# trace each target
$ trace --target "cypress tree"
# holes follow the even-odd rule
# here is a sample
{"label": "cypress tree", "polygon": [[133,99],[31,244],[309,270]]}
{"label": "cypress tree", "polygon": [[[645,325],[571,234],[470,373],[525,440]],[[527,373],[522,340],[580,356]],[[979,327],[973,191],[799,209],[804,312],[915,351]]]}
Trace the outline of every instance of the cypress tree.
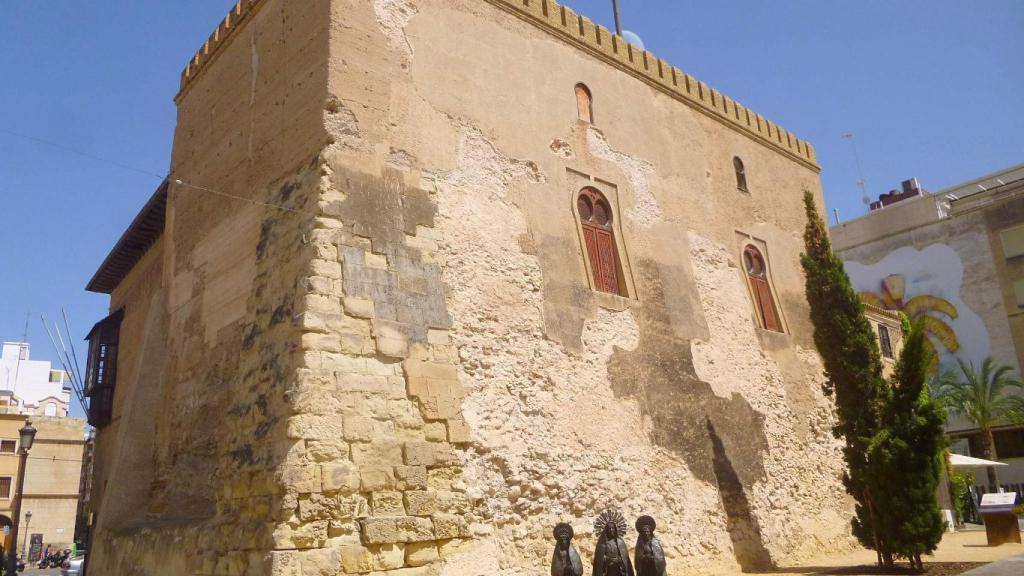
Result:
{"label": "cypress tree", "polygon": [[891,391],[882,374],[882,365],[874,331],[864,315],[863,304],[852,286],[839,257],[833,252],[824,222],[818,213],[811,192],[805,191],[805,207],[807,222],[804,236],[806,252],[800,257],[806,278],[806,295],[809,303],[815,344],[822,357],[826,373],[824,393],[835,397],[837,420],[833,433],[844,441],[843,452],[847,467],[844,482],[846,490],[855,500],[856,515],[853,521],[853,533],[865,547],[876,550],[880,561],[891,562],[891,552],[876,528],[875,516],[878,511],[869,478],[868,451],[870,442],[879,432],[883,410]]}
{"label": "cypress tree", "polygon": [[[933,359],[923,325],[916,322],[907,337],[892,379],[892,398],[884,410],[881,428],[870,444],[868,481],[877,511],[875,519],[876,530],[889,555],[908,559],[913,567],[924,570],[920,555],[933,552],[947,529],[935,496],[943,468],[946,442],[943,430],[946,415],[940,404],[930,397],[926,381]],[[892,565],[892,557],[886,557],[886,564]]]}

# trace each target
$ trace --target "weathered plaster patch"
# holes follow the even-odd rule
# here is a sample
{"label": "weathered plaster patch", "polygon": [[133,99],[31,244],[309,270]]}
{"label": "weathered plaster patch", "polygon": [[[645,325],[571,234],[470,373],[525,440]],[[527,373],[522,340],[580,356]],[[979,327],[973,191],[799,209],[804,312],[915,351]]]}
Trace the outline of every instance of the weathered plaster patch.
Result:
{"label": "weathered plaster patch", "polygon": [[654,171],[653,165],[648,161],[638,159],[613,149],[602,132],[590,126],[587,132],[587,140],[591,153],[596,157],[616,164],[624,173],[631,185],[635,201],[633,206],[626,210],[626,216],[644,228],[649,228],[662,220],[662,210],[650,189],[650,177]]}
{"label": "weathered plaster patch", "polygon": [[391,147],[384,161],[389,166],[404,171],[408,171],[415,167],[417,163],[416,157],[404,149],[398,149]]}
{"label": "weathered plaster patch", "polygon": [[555,138],[549,146],[552,153],[563,158],[569,159],[573,158],[575,154],[570,144],[564,140]]}
{"label": "weathered plaster patch", "polygon": [[533,183],[545,182],[546,178],[535,163],[529,160],[520,160],[507,157],[499,152],[496,147],[479,129],[464,126],[459,147],[457,168],[443,176],[443,182],[451,187],[476,189],[490,196],[507,199],[510,184],[515,180],[521,178]]}
{"label": "weathered plaster patch", "polygon": [[405,28],[411,20],[418,12],[418,8],[409,0],[374,0],[373,6],[378,24],[392,46],[402,50],[407,58],[412,58],[414,50],[405,33]]}
{"label": "weathered plaster patch", "polygon": [[337,97],[330,97],[325,110],[325,127],[335,146],[353,148],[360,142],[361,138],[358,120],[354,113],[348,108]]}

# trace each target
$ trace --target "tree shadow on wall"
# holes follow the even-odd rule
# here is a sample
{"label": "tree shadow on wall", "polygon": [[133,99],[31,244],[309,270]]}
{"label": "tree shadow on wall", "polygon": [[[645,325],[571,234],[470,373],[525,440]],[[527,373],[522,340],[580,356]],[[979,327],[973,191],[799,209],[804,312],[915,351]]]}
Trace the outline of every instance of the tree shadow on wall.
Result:
{"label": "tree shadow on wall", "polygon": [[772,569],[774,566],[770,556],[764,545],[758,521],[753,514],[739,477],[727,455],[722,441],[709,417],[706,422],[713,450],[713,468],[719,492],[727,518],[727,530],[733,545],[735,557],[743,572],[761,572]]}

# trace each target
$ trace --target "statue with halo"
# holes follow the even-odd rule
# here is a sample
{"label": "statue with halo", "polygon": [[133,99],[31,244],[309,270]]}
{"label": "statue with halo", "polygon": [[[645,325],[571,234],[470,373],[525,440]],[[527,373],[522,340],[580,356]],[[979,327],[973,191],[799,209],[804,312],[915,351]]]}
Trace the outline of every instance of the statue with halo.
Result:
{"label": "statue with halo", "polygon": [[627,527],[625,519],[617,510],[606,510],[599,515],[594,524],[594,533],[599,536],[594,555],[593,576],[635,576],[628,550],[624,537]]}

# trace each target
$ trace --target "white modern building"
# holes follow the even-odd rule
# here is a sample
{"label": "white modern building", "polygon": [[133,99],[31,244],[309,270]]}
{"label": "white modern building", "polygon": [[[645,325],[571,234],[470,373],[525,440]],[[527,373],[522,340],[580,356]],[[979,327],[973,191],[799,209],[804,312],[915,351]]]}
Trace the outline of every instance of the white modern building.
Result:
{"label": "white modern building", "polygon": [[39,361],[30,359],[30,344],[19,342],[4,342],[0,354],[0,410],[9,413],[62,417],[66,417],[70,408],[71,382],[68,372],[53,369],[50,361]]}
{"label": "white modern building", "polygon": [[[903,182],[901,189],[880,195],[868,214],[830,228],[833,246],[843,260],[852,283],[867,304],[892,312],[902,312],[925,323],[930,343],[939,355],[942,370],[956,370],[959,359],[979,369],[987,357],[1012,368],[1016,378],[1024,367],[1024,164],[1019,164],[933,193],[923,189],[916,178]],[[1001,488],[1024,493],[1024,426],[1005,422],[992,429],[996,459],[1008,465],[998,469],[997,478]],[[983,457],[982,437],[974,424],[961,418],[951,418],[945,429],[954,441],[953,450],[967,456]],[[984,490],[991,491],[984,468],[976,470],[977,483]]]}

